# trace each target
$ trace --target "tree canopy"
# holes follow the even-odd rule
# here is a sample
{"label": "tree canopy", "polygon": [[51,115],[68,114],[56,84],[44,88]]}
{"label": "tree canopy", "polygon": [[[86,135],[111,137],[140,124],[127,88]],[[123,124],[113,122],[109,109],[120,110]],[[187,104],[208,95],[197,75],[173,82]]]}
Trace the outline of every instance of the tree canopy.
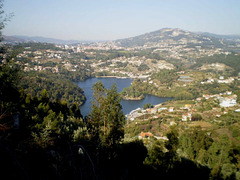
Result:
{"label": "tree canopy", "polygon": [[92,127],[93,133],[92,131],[93,138],[97,139],[100,141],[99,143],[105,146],[113,146],[119,143],[123,137],[124,133],[123,128],[123,126],[125,122],[125,117],[122,111],[122,107],[120,103],[121,99],[119,94],[117,93],[117,89],[115,84],[109,89],[107,91],[101,81],[100,81],[93,85],[93,91],[94,99],[92,107],[92,111],[90,113],[89,118],[89,122]]}

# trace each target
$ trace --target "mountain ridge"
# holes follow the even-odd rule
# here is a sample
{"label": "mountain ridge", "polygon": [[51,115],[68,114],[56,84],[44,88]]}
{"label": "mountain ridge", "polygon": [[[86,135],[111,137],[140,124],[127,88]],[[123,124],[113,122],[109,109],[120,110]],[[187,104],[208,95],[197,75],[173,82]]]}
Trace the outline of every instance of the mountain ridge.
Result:
{"label": "mountain ridge", "polygon": [[145,48],[158,47],[162,47],[166,43],[173,46],[180,45],[192,47],[195,46],[201,46],[205,48],[213,48],[211,47],[220,48],[225,48],[231,45],[235,45],[240,42],[240,35],[220,35],[208,33],[197,33],[177,28],[164,28],[159,30],[151,32],[146,33],[138,36],[122,39],[120,39],[113,41],[117,46],[126,47],[141,47]]}
{"label": "mountain ridge", "polygon": [[[231,41],[235,42],[236,41],[240,42],[240,35],[222,35],[206,32],[193,32],[186,30],[185,30],[178,28],[163,28],[161,29],[149,32],[135,36],[127,38],[118,39],[110,41],[104,41],[107,42],[113,42],[120,46],[126,47],[139,46],[143,46],[147,43],[151,42],[155,42],[172,39],[172,40],[177,41],[178,41],[184,38],[199,40],[200,39],[204,39],[211,38],[212,41],[218,40]],[[10,43],[39,42],[43,43],[64,44],[71,44],[90,43],[99,42],[101,41],[75,40],[64,40],[39,36],[27,36],[15,35],[13,36],[4,36],[4,41]]]}
{"label": "mountain ridge", "polygon": [[25,36],[19,35],[15,35],[13,36],[3,36],[4,40],[4,42],[13,43],[17,43],[34,42],[46,43],[61,44],[75,44],[86,43],[90,43],[94,41],[80,40],[65,40],[53,38],[49,38],[40,36]]}

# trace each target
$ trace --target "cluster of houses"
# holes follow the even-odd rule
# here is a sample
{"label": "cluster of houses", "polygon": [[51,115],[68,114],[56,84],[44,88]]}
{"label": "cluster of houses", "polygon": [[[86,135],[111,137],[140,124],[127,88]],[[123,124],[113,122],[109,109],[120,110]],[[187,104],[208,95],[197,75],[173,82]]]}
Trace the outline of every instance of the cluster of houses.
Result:
{"label": "cluster of houses", "polygon": [[33,57],[35,59],[47,58],[49,59],[56,58],[61,59],[63,54],[65,53],[63,51],[59,51],[49,50],[51,49],[47,50],[43,50],[39,51],[41,50],[31,51],[27,49],[30,49],[30,47],[25,47],[26,51],[22,51],[24,52],[18,54],[17,57],[18,58],[22,58]]}
{"label": "cluster of houses", "polygon": [[[152,108],[151,108],[144,110],[140,108],[137,109],[132,111],[127,117],[131,120],[133,120],[138,117],[143,115],[145,113],[150,113],[154,115],[150,118],[158,118],[159,116],[160,115],[156,114],[158,112],[165,111],[165,113],[170,113],[175,111],[182,112],[181,115],[182,115],[181,120],[184,122],[191,121],[193,117],[193,112],[197,111],[193,108],[195,106],[192,104],[186,104],[178,110],[177,109],[176,111],[174,107],[164,107],[160,104]],[[214,95],[203,95],[203,97],[199,98],[197,98],[196,102],[200,101],[200,100],[204,99],[209,100],[207,99],[213,98],[217,99],[219,102],[220,107],[232,107],[237,105],[237,95],[233,94],[232,93],[231,91],[227,91],[224,93],[222,93]],[[154,135],[150,132],[141,132],[138,137],[140,139],[148,139],[152,137],[154,137],[158,139],[167,140],[168,140],[167,137],[159,137]],[[171,123],[170,121],[170,126],[176,124],[173,120]],[[235,109],[235,112],[240,112],[240,109]],[[220,117],[222,115],[220,114],[216,114],[216,117]],[[226,109],[223,113],[225,114],[227,113]],[[217,108],[212,108],[215,109]]]}
{"label": "cluster of houses", "polygon": [[[171,113],[175,111],[175,108],[173,107],[162,107],[162,105],[160,104],[153,107],[154,108],[149,108],[145,110],[138,108],[132,111],[128,114],[127,113],[126,118],[132,121],[139,117],[144,115],[145,114],[153,114],[154,116],[150,118],[158,118],[157,112],[166,111],[164,112],[168,113],[166,112]],[[184,121],[186,121],[191,120],[192,116],[192,105],[190,104],[184,104],[186,105],[179,109],[183,112],[181,120]],[[186,112],[187,110],[187,114]]]}
{"label": "cluster of houses", "polygon": [[[170,70],[175,68],[174,65],[163,60],[160,60],[156,61],[156,64],[152,64],[153,59],[149,59],[145,57],[134,56],[129,58],[124,56],[122,57],[118,57],[113,59],[107,60],[108,65],[103,65],[107,62],[104,62],[100,60],[91,64],[91,67],[95,69],[95,72],[109,72],[117,74],[120,74],[126,77],[135,78],[147,78],[146,74],[151,74],[152,71],[155,71],[161,69],[168,69]],[[140,71],[137,69],[135,68],[138,67],[143,64],[147,64],[149,69],[148,70]],[[121,67],[120,63],[125,63],[127,64],[129,68]],[[131,71],[128,70],[131,69]]]}
{"label": "cluster of houses", "polygon": [[[58,63],[57,65],[53,67],[49,66],[44,66],[44,63],[39,60],[36,60],[36,58],[39,59],[43,58],[43,56],[34,56],[32,60],[32,63],[25,63],[24,66],[24,71],[42,71],[46,70],[50,71],[54,73],[59,73],[59,68],[58,66],[60,62],[65,68],[66,69],[70,71],[77,71],[77,68],[80,66],[78,65],[73,65],[68,61],[62,60],[58,61]],[[54,55],[50,54],[49,56],[48,54],[48,58],[58,58],[62,59],[61,58],[58,53]],[[34,52],[35,55],[43,54],[43,52],[39,51]],[[31,51],[24,51],[25,54],[27,54]],[[19,54],[18,57],[23,57],[22,54]],[[46,52],[50,51],[51,52],[50,50],[46,50]],[[17,63],[20,63],[18,60]],[[37,64],[39,65],[34,65]]]}
{"label": "cluster of houses", "polygon": [[212,78],[210,78],[206,81],[202,81],[201,84],[211,84],[215,82],[222,83],[230,84],[230,83],[234,82],[235,78],[234,77],[230,77],[226,79],[224,79],[224,76],[220,76],[219,79],[216,80],[216,81]]}
{"label": "cluster of houses", "polygon": [[[165,113],[171,113],[175,111],[182,112],[181,115],[182,115],[181,120],[184,121],[190,121],[192,120],[192,116],[193,114],[196,110],[194,109],[192,104],[186,104],[178,110],[174,110],[176,109],[173,107],[164,107],[160,104],[153,107],[154,108],[149,108],[145,110],[139,108],[135,110],[134,110],[127,115],[126,114],[127,119],[131,120],[132,121],[139,117],[144,115],[145,114],[152,114],[154,115],[150,118],[158,118],[159,116],[160,115],[156,113],[158,112],[165,111]],[[207,100],[211,98],[218,100],[220,107],[229,108],[229,107],[233,107],[237,105],[237,95],[231,93],[233,92],[230,91],[225,91],[227,92],[213,95],[209,95],[205,94],[201,97],[196,99],[196,102],[200,101],[203,99]],[[240,109],[236,109],[235,111],[240,113]]]}
{"label": "cluster of houses", "polygon": [[228,84],[232,83],[235,79],[232,77],[227,78],[229,79],[224,79],[224,76],[220,76],[218,82],[219,83],[224,83]]}
{"label": "cluster of houses", "polygon": [[219,100],[219,105],[222,107],[232,107],[236,105],[237,105],[237,95],[233,94],[232,93],[231,91],[227,91],[224,93],[217,94],[213,95],[209,95],[205,94],[201,97],[203,98],[197,98],[197,101],[199,101],[203,99],[206,99],[207,100],[211,98],[214,98]]}
{"label": "cluster of houses", "polygon": [[57,66],[55,67],[46,67],[35,65],[37,66],[31,67],[29,65],[25,65],[24,70],[25,71],[42,71],[46,70],[50,71],[54,73],[58,73],[59,71],[58,67]]}
{"label": "cluster of houses", "polygon": [[[62,66],[69,71],[77,71],[79,66],[85,66],[85,62],[83,62],[84,60],[79,61],[79,65],[72,65],[70,60],[67,60],[71,57],[71,53],[68,51],[64,51],[65,46],[60,46],[56,45],[56,47],[60,47],[64,50],[63,51],[59,50],[53,50],[49,49],[45,50],[41,50],[31,51],[31,47],[26,47],[24,51],[18,54],[17,57],[18,58],[16,62],[18,64],[20,64],[22,59],[25,58],[31,59],[26,63],[24,65],[24,71],[42,71],[46,70],[50,71],[54,73],[59,73],[59,67]],[[56,65],[53,66],[44,64],[49,62],[51,62]],[[65,47],[68,49],[68,46]]]}
{"label": "cluster of houses", "polygon": [[186,45],[189,43],[198,44],[202,44],[203,42],[204,41],[199,41],[195,39],[189,39],[183,38],[176,41],[171,40],[173,39],[167,39],[160,41],[156,42],[152,42],[148,43],[143,46],[135,47],[135,49],[144,49],[155,48],[154,52],[167,52],[169,57],[176,59],[181,59],[186,55],[189,57],[199,58],[205,56],[212,56],[216,54],[229,54],[229,52],[227,52],[220,48],[204,48],[201,46],[196,45],[195,47],[190,48]]}

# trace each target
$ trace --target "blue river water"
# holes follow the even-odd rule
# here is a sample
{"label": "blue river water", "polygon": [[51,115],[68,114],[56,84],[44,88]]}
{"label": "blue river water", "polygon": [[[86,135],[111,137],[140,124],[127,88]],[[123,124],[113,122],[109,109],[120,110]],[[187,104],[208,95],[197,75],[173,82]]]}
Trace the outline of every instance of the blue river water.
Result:
{"label": "blue river water", "polygon": [[[105,88],[109,89],[114,83],[116,83],[118,91],[119,92],[120,92],[125,88],[130,86],[133,79],[127,78],[123,79],[110,77],[106,78],[91,78],[81,82],[77,82],[78,86],[82,88],[87,99],[85,103],[80,107],[81,112],[83,116],[87,116],[90,113],[92,104],[91,105],[91,101],[93,97],[93,93],[91,89],[94,84],[99,81],[100,81],[104,84]],[[142,100],[122,100],[121,103],[123,112],[125,115],[129,113],[133,110],[139,108],[143,108],[143,104],[149,103],[153,105],[159,104],[171,99],[173,98],[164,98],[151,95],[145,95],[145,98]]]}

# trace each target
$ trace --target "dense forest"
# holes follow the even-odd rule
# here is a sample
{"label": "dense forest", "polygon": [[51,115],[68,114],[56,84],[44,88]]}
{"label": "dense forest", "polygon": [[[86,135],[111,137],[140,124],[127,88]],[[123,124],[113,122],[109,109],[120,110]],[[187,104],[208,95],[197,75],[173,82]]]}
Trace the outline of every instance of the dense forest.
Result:
{"label": "dense forest", "polygon": [[40,97],[42,91],[45,89],[48,91],[49,96],[51,100],[57,99],[68,102],[69,106],[76,102],[77,105],[81,105],[85,102],[85,98],[83,90],[77,86],[78,85],[60,75],[55,74],[46,72],[40,73],[42,72],[33,72],[29,73],[24,73],[18,87],[24,89],[25,93],[30,94],[34,96]]}

